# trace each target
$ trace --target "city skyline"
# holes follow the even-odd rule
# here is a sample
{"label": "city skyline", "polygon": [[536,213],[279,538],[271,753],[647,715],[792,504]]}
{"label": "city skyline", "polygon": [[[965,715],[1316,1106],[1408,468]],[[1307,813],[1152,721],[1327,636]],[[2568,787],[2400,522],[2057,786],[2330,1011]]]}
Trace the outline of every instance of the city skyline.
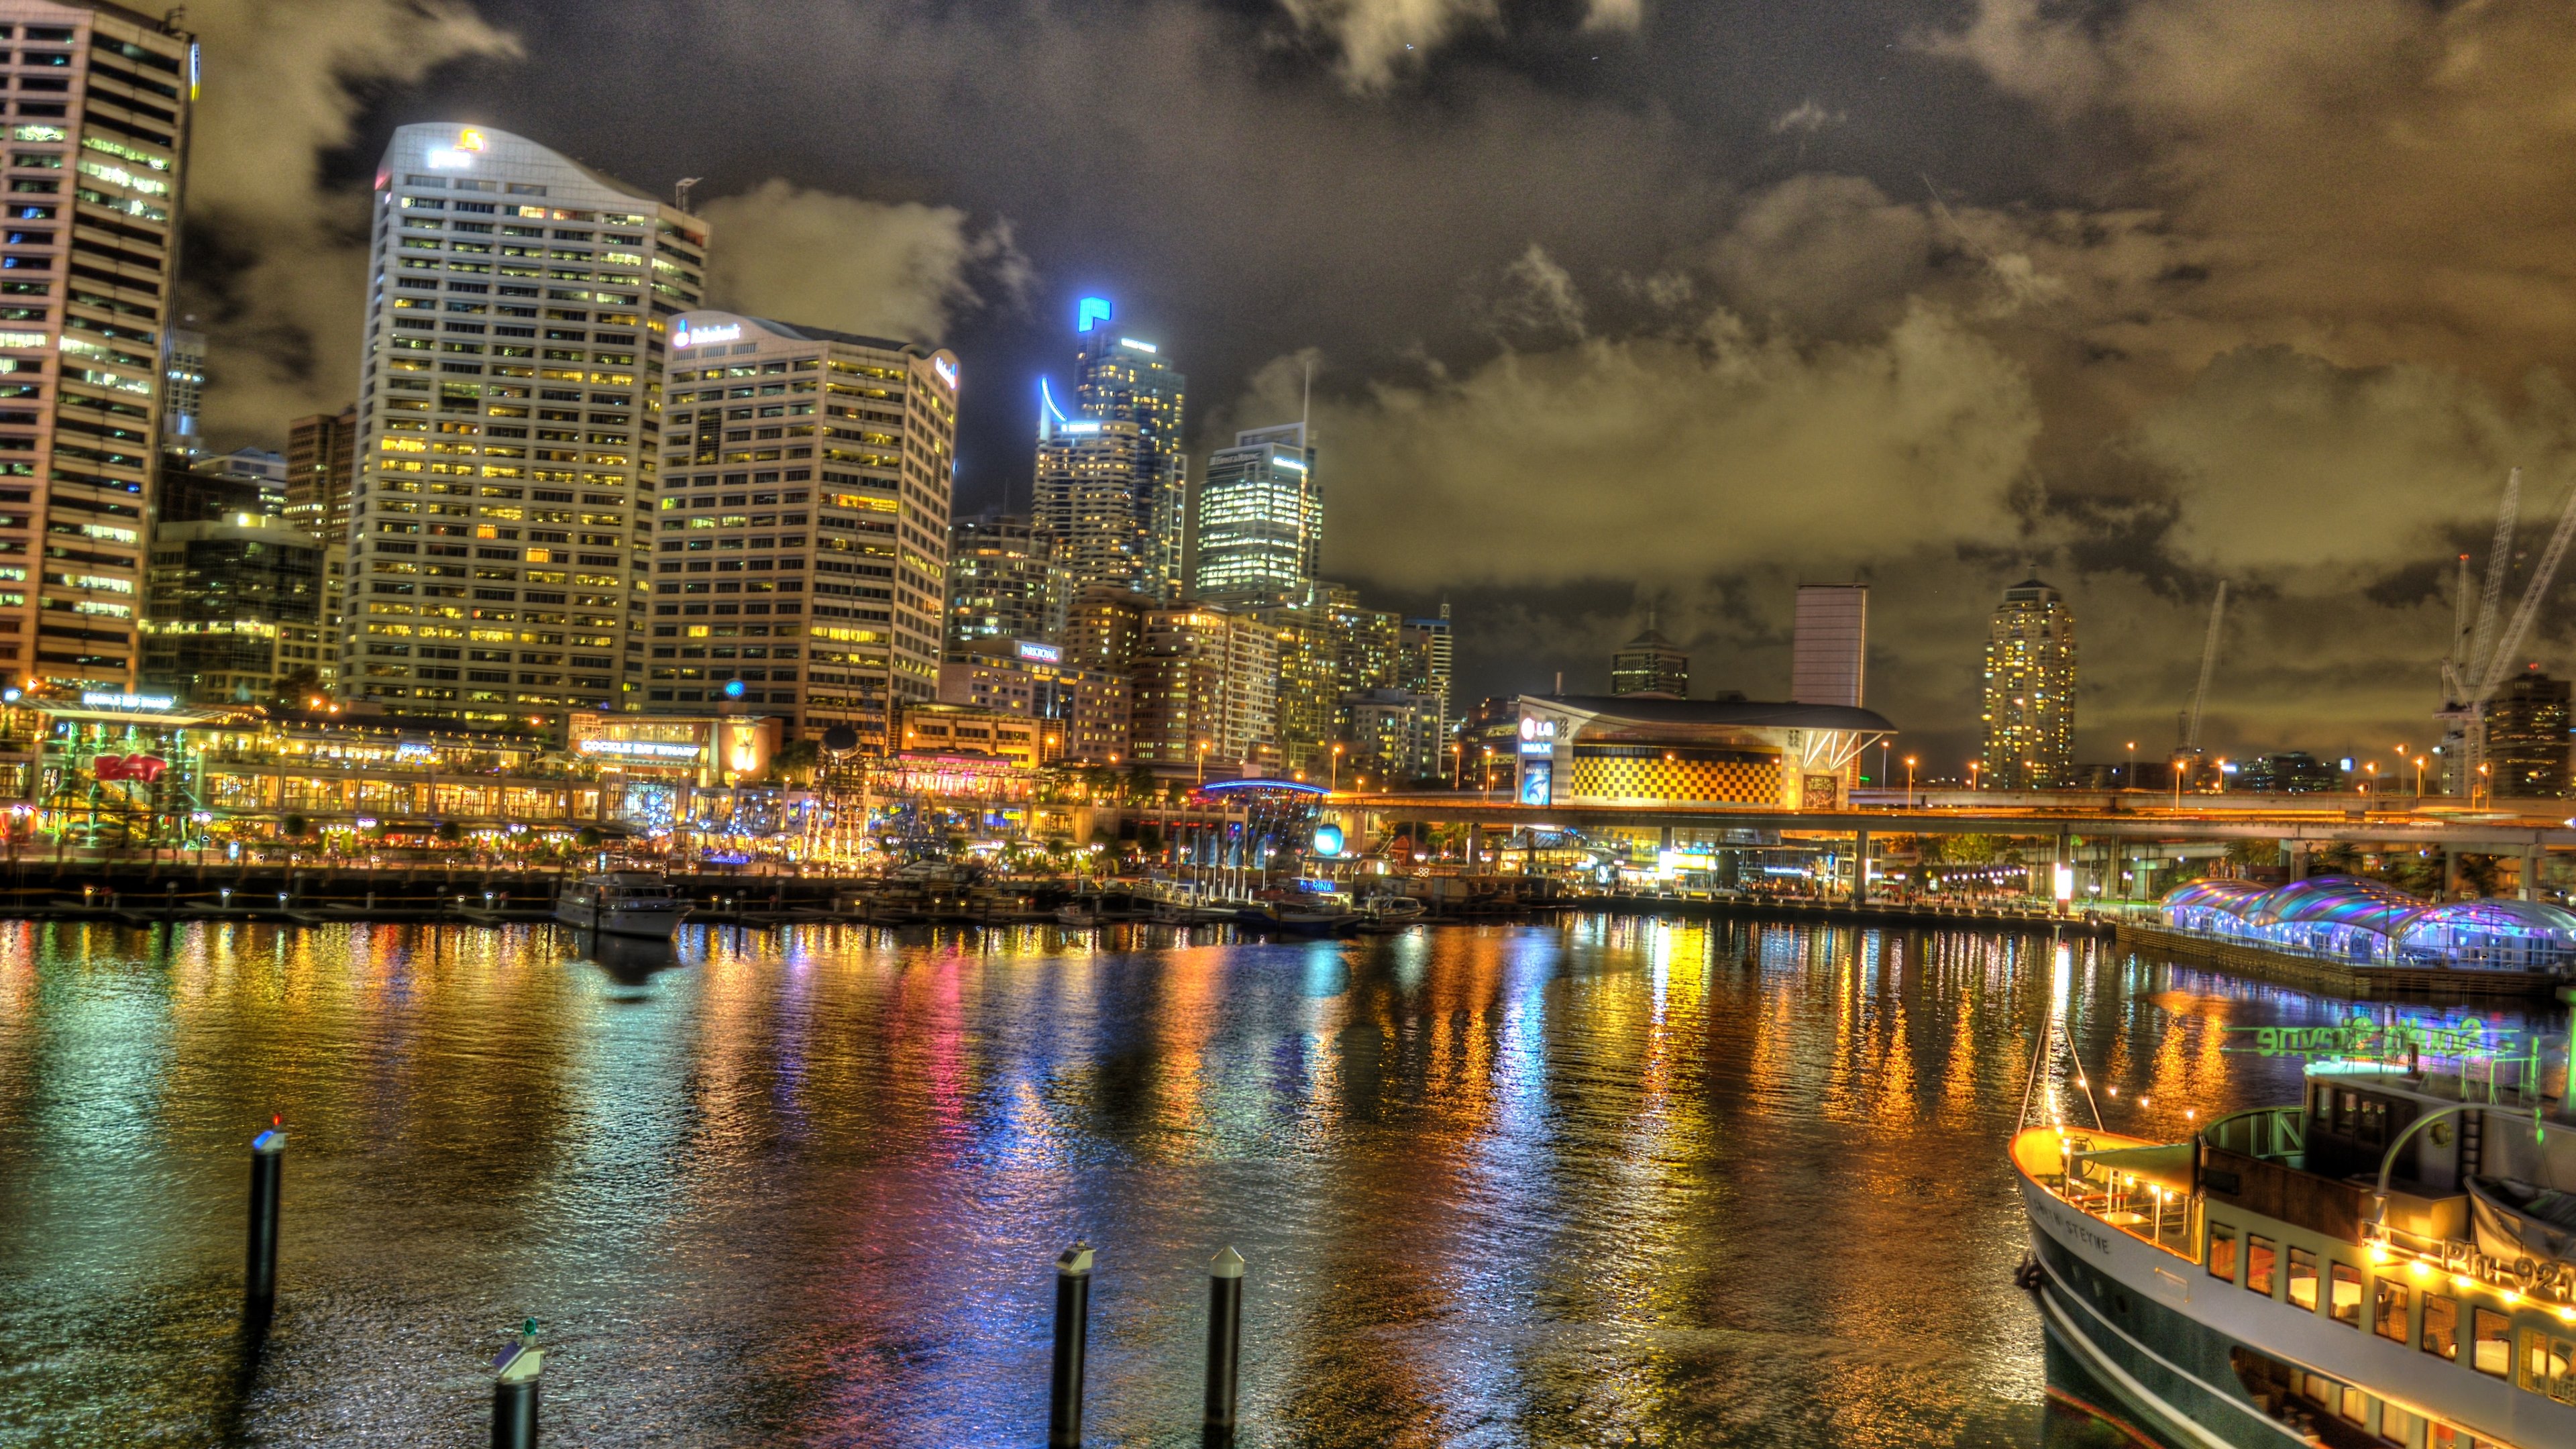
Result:
{"label": "city skyline", "polygon": [[[393,122],[457,116],[540,137],[666,196],[680,178],[741,244],[709,286],[737,310],[946,343],[976,362],[961,414],[961,512],[991,506],[1024,471],[1025,406],[1012,382],[1062,368],[1059,319],[1080,295],[1117,295],[1131,328],[1188,350],[1198,376],[1192,458],[1244,429],[1294,418],[1309,360],[1339,506],[1322,569],[1416,613],[1448,595],[1460,622],[1461,694],[1507,693],[1596,667],[1650,594],[1705,679],[1758,696],[1786,692],[1790,584],[1864,577],[1878,593],[1872,695],[1939,756],[1973,752],[1973,711],[1959,708],[1987,598],[2030,561],[2123,636],[2088,674],[2079,757],[2115,758],[2129,738],[2162,748],[2193,689],[2201,600],[2222,576],[2240,585],[2206,728],[2216,749],[2380,750],[2423,734],[2450,603],[2434,565],[2476,542],[2507,464],[2557,490],[2567,440],[2521,379],[2557,355],[2551,327],[2468,299],[2377,287],[2419,261],[2548,291],[2568,267],[2498,268],[2519,227],[2470,228],[2467,252],[2428,253],[2431,188],[2454,187],[2445,222],[2497,212],[2505,171],[2457,148],[2561,90],[2519,4],[2486,8],[2454,38],[2537,69],[2463,99],[2407,58],[2442,49],[2414,17],[2363,45],[2356,105],[2423,117],[2428,160],[2302,120],[2195,130],[2212,115],[2259,114],[2324,62],[2251,4],[2227,17],[2249,65],[2215,90],[2190,90],[2157,43],[2186,7],[2146,4],[2101,34],[2076,34],[1992,0],[1941,27],[1862,12],[1792,17],[1785,50],[1651,2],[1591,31],[1442,10],[1410,52],[1372,50],[1364,4],[1346,22],[1158,3],[1094,17],[829,18],[768,51],[794,54],[740,94],[857,87],[874,142],[865,155],[793,135],[729,96],[687,125],[610,102],[624,47],[649,41],[731,77],[774,17],[725,39],[676,14],[637,31],[495,0],[431,17],[350,13],[352,31],[408,58],[296,84],[298,106],[353,105],[351,121],[253,132],[240,80],[278,74],[221,7],[206,14],[210,122],[193,209],[248,262],[190,270],[191,308],[214,316],[209,424],[227,447],[345,402],[339,290],[282,279],[357,268],[312,222],[357,199]],[[920,80],[1039,55],[1104,57],[1188,121],[1117,153],[1042,92],[973,85],[926,106]],[[1387,188],[1323,198],[1283,156],[1406,155]],[[2346,185],[2318,193],[2309,176],[2386,177],[2411,200],[2398,227],[2353,225]],[[1758,58],[1763,83],[1712,109],[1685,80]],[[2561,672],[2570,627],[2554,608],[2535,633],[2534,659]],[[1331,227],[1239,226],[1256,189],[1273,215],[1332,215]],[[2237,194],[2314,197],[2309,216],[2222,204]],[[1599,157],[1615,149],[1673,186],[1636,189]],[[2286,169],[2263,135],[2303,136],[2319,163]],[[1676,115],[1672,139],[1635,131],[1640,105]],[[1043,137],[1042,148],[972,147],[959,136]],[[2320,294],[2302,298],[2289,268],[2317,257]],[[1253,178],[1208,166],[1214,136]],[[2211,166],[2175,165],[2214,132]]]}

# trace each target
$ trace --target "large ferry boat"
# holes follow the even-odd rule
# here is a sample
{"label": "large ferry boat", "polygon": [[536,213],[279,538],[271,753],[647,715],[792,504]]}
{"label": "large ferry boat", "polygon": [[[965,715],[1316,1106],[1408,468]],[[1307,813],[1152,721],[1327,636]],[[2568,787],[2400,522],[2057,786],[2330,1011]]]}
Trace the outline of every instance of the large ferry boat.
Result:
{"label": "large ferry boat", "polygon": [[2381,1024],[2282,1029],[2265,1047],[2333,1052],[2305,1066],[2303,1100],[2223,1117],[2176,1143],[2079,1128],[2052,1106],[2010,1143],[2034,1243],[2021,1280],[2035,1295],[2047,1329],[2167,1441],[2216,1449],[2303,1444],[2345,1449],[2559,1449],[2576,1444],[2576,1121],[2569,1118],[2564,1072],[2545,1072],[2537,1041],[2498,1041],[2472,1021],[2450,1029]]}
{"label": "large ferry boat", "polygon": [[555,919],[569,925],[608,935],[669,941],[690,906],[662,875],[648,872],[602,872],[564,883],[555,905]]}

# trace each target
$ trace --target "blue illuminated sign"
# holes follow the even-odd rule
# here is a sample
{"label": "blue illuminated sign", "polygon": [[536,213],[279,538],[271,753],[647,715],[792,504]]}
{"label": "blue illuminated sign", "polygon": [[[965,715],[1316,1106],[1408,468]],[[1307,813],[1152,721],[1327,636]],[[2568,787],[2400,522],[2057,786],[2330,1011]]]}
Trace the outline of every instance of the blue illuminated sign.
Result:
{"label": "blue illuminated sign", "polygon": [[733,680],[726,683],[723,688],[724,695],[729,699],[737,700],[743,697],[745,690],[743,682],[739,680]]}
{"label": "blue illuminated sign", "polygon": [[1337,856],[1341,854],[1344,843],[1344,833],[1338,824],[1327,823],[1318,827],[1313,833],[1312,844],[1315,853],[1324,856]]}
{"label": "blue illuminated sign", "polygon": [[1088,333],[1096,324],[1111,320],[1114,311],[1108,298],[1086,297],[1079,300],[1077,311],[1077,333]]}

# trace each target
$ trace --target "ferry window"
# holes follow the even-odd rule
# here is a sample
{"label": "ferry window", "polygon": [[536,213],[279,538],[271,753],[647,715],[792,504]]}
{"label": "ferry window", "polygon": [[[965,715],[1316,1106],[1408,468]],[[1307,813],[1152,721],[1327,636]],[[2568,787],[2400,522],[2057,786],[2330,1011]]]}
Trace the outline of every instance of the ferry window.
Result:
{"label": "ferry window", "polygon": [[2566,1402],[2576,1402],[2576,1368],[2571,1368],[2571,1361],[2576,1361],[2576,1343],[2536,1330],[2525,1330],[2523,1334],[2523,1353],[2519,1382],[2521,1387]]}
{"label": "ferry window", "polygon": [[2330,1314],[2336,1321],[2358,1328],[2361,1321],[2362,1297],[2362,1279],[2359,1270],[2338,1262],[2330,1265]]}
{"label": "ferry window", "polygon": [[2423,1315],[2420,1345],[2424,1352],[2454,1361],[2458,1359],[2458,1304],[2456,1298],[2429,1292],[2424,1295]]}
{"label": "ferry window", "polygon": [[2368,1395],[2358,1387],[2346,1385],[2342,1390],[2342,1400],[2339,1411],[2341,1416],[2349,1422],[2357,1425],[2365,1423],[2367,1415]]}
{"label": "ferry window", "polygon": [[2355,1093],[2345,1091],[2340,1094],[2339,1109],[2336,1115],[2336,1125],[2338,1130],[2348,1135],[2354,1130],[2355,1116],[2359,1098]]}
{"label": "ferry window", "polygon": [[2505,1378],[2511,1371],[2510,1320],[2506,1315],[2482,1308],[2472,1310],[2473,1346],[2472,1365],[2479,1373]]}
{"label": "ferry window", "polygon": [[2389,1444],[2408,1445],[2413,1442],[2416,1429],[2421,1420],[2410,1411],[2393,1404],[2383,1403],[2379,1428],[2380,1438]]}
{"label": "ferry window", "polygon": [[2339,1401],[2341,1385],[2326,1376],[2310,1372],[2301,1374],[2301,1392],[2304,1397],[2320,1407],[2331,1411]]}
{"label": "ferry window", "polygon": [[2318,1307],[2318,1276],[2316,1255],[2310,1250],[2292,1247],[2289,1253],[2287,1284],[2289,1300],[2301,1309],[2313,1312]]}
{"label": "ferry window", "polygon": [[2246,1239],[2247,1249],[2247,1273],[2244,1285],[2250,1290],[2269,1296],[2275,1293],[2275,1267],[2277,1251],[2274,1242],[2261,1236],[2248,1234]]}
{"label": "ferry window", "polygon": [[2402,1283],[2383,1277],[2376,1281],[2373,1315],[2373,1331],[2378,1335],[2401,1344],[2408,1339],[2408,1288]]}
{"label": "ferry window", "polygon": [[2236,1272],[2237,1245],[2235,1230],[2230,1226],[2212,1223],[2209,1228],[2209,1238],[2207,1250],[2207,1270],[2211,1276],[2233,1282]]}

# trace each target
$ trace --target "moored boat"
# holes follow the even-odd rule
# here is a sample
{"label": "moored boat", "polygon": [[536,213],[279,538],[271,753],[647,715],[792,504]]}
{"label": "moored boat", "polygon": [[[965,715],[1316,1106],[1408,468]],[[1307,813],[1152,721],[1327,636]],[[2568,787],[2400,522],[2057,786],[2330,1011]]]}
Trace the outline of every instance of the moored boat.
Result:
{"label": "moored boat", "polygon": [[555,902],[554,918],[568,925],[608,935],[669,941],[690,906],[662,874],[649,872],[611,871],[591,874],[565,883]]}
{"label": "moored boat", "polygon": [[[2049,1332],[2167,1440],[2219,1449],[2310,1443],[2342,1449],[2529,1449],[2576,1444],[2576,1194],[2576,1131],[2563,1096],[2549,1097],[2538,1045],[2493,1042],[2471,1022],[2457,1028],[2369,1027],[2282,1030],[2341,1034],[2329,1047],[2360,1049],[2308,1065],[2302,1101],[2230,1115],[2179,1141],[2158,1141],[2050,1120],[2017,1131],[2009,1148],[2031,1227],[2032,1255],[2021,1270]],[[2449,1071],[2429,1068],[2427,1046],[2457,1053]]]}

